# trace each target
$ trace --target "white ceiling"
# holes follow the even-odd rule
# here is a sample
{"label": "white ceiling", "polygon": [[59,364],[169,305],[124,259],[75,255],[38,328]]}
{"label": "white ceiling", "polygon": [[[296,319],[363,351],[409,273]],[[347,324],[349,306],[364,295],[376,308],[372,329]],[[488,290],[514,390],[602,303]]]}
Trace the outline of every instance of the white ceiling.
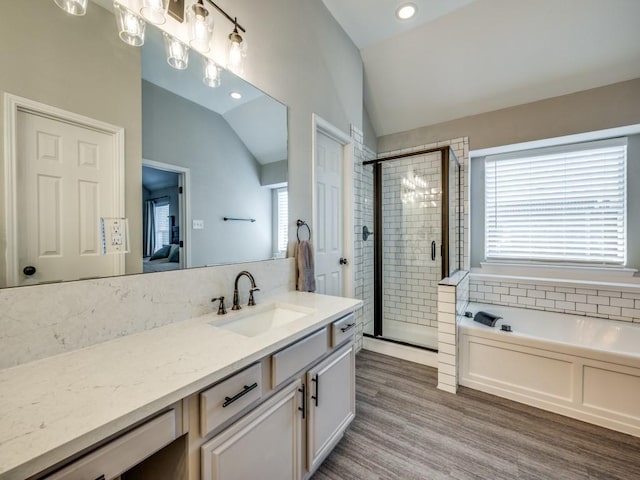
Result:
{"label": "white ceiling", "polygon": [[361,49],[365,76],[365,105],[378,136],[404,131],[445,121],[561,95],[640,77],[640,0],[424,0],[413,0],[418,6],[419,16],[403,25],[395,18],[395,10],[402,0],[323,0],[333,15]]}

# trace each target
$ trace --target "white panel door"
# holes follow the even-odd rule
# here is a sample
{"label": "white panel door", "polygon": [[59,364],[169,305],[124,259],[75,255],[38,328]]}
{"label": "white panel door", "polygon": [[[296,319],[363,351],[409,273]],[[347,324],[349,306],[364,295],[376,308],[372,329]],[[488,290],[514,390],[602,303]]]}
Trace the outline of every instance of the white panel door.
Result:
{"label": "white panel door", "polygon": [[343,275],[340,260],[343,255],[342,180],[343,146],[338,142],[318,131],[316,139],[316,163],[315,167],[316,209],[315,242],[315,255],[316,291],[322,294],[343,296]]}
{"label": "white panel door", "polygon": [[[116,185],[114,140],[111,135],[50,118],[19,111],[17,117],[17,171],[16,175],[18,224],[18,284],[51,282],[120,274],[121,261],[118,255],[101,255],[100,217],[119,217]],[[35,266],[36,274],[26,275],[22,272],[26,266]]]}

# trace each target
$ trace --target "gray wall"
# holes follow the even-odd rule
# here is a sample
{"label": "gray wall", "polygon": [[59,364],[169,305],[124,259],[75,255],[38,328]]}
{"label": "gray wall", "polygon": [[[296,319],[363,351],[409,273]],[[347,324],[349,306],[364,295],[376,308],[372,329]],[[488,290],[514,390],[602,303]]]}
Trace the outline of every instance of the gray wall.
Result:
{"label": "gray wall", "polygon": [[266,186],[274,185],[275,186],[287,182],[288,170],[288,164],[287,160],[282,160],[280,161],[266,164],[261,166],[261,174],[260,172],[261,185]]}
{"label": "gray wall", "polygon": [[[640,236],[640,217],[635,213],[640,211],[640,189],[634,187],[640,184],[640,135],[628,136],[627,162],[627,267],[640,269],[640,244],[637,240]],[[484,163],[485,157],[475,157],[471,159],[470,204],[470,259],[472,268],[480,268],[480,262],[484,261],[484,249],[485,245],[484,230],[485,213],[484,208],[484,196],[485,174]]]}
{"label": "gray wall", "polygon": [[[141,133],[140,50],[129,47],[119,40],[112,14],[92,4],[83,18],[77,18],[66,14],[50,0],[31,0],[17,2],[3,1],[0,17],[0,93],[10,93],[125,128],[125,152],[126,158],[125,179],[126,214],[131,225],[141,225]],[[133,228],[130,233],[131,253],[125,256],[127,273],[142,272],[142,244],[141,229]],[[4,197],[0,196],[0,285],[4,284],[5,264]],[[0,184],[4,185],[4,168],[0,168]],[[0,132],[4,129],[4,117],[0,115]],[[3,136],[0,134],[0,152],[3,148]]]}
{"label": "gray wall", "polygon": [[427,144],[468,135],[471,150],[511,144],[636,124],[640,124],[640,78],[611,85],[472,116],[408,131],[384,136],[378,138],[378,153],[419,145]]}
{"label": "gray wall", "polygon": [[364,145],[370,149],[374,152],[377,152],[377,136],[374,129],[369,116],[366,106],[363,110],[363,129]]}
{"label": "gray wall", "polygon": [[[143,134],[143,158],[189,168],[191,175],[191,185],[190,194],[192,219],[204,220],[205,229],[200,230],[190,229],[192,266],[267,259],[271,257],[272,202],[270,189],[260,185],[260,166],[242,142],[222,116],[152,84],[144,80],[142,90]],[[257,222],[223,222],[225,217],[255,218]]]}
{"label": "gray wall", "polygon": [[[229,7],[248,31],[249,49],[245,79],[289,107],[289,239],[295,239],[295,221],[299,218],[310,222],[312,217],[312,113],[316,113],[345,132],[350,133],[350,123],[362,130],[363,68],[359,51],[320,0],[234,0]],[[217,28],[228,28],[222,20]]]}

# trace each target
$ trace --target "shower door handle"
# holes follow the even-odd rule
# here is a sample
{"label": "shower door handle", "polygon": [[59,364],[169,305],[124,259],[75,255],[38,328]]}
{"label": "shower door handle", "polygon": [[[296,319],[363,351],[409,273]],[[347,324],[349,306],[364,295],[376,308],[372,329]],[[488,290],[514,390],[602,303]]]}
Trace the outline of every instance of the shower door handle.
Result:
{"label": "shower door handle", "polygon": [[433,241],[431,243],[431,260],[434,261],[436,260],[436,243],[437,242]]}

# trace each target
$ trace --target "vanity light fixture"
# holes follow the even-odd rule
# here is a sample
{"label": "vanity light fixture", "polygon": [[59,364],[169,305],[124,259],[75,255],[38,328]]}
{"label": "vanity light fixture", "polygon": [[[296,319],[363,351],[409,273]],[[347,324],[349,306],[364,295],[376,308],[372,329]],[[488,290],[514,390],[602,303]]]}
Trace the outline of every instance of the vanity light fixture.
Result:
{"label": "vanity light fixture", "polygon": [[163,33],[164,45],[168,64],[172,67],[179,70],[183,70],[188,67],[189,53],[189,47],[179,40],[164,32]]}
{"label": "vanity light fixture", "polygon": [[120,38],[126,43],[133,46],[142,46],[144,43],[144,37],[146,24],[142,18],[118,3],[114,1],[114,10]]}
{"label": "vanity light fixture", "polygon": [[236,91],[234,91],[229,94],[232,99],[238,100],[242,98],[242,94]]}
{"label": "vanity light fixture", "polygon": [[203,53],[209,52],[209,45],[213,31],[213,18],[207,7],[205,7],[203,0],[198,0],[188,8],[187,15],[187,20],[189,24],[190,38],[190,45]]}
{"label": "vanity light fixture", "polygon": [[67,13],[73,15],[78,16],[82,16],[86,14],[88,0],[54,0],[55,4]]}
{"label": "vanity light fixture", "polygon": [[168,5],[168,0],[143,0],[143,5],[140,12],[144,18],[153,24],[160,25],[166,23],[166,13]]}
{"label": "vanity light fixture", "polygon": [[202,57],[203,59],[203,83],[208,86],[212,88],[218,88],[221,84],[221,68],[212,60],[206,57]]}
{"label": "vanity light fixture", "polygon": [[246,42],[239,33],[238,30],[237,18],[234,18],[234,29],[228,38],[228,45],[227,68],[233,72],[240,75],[244,72],[244,61],[246,56],[247,46]]}
{"label": "vanity light fixture", "polygon": [[401,5],[396,9],[396,17],[400,20],[407,20],[413,18],[417,12],[417,6],[413,3],[405,3]]}

